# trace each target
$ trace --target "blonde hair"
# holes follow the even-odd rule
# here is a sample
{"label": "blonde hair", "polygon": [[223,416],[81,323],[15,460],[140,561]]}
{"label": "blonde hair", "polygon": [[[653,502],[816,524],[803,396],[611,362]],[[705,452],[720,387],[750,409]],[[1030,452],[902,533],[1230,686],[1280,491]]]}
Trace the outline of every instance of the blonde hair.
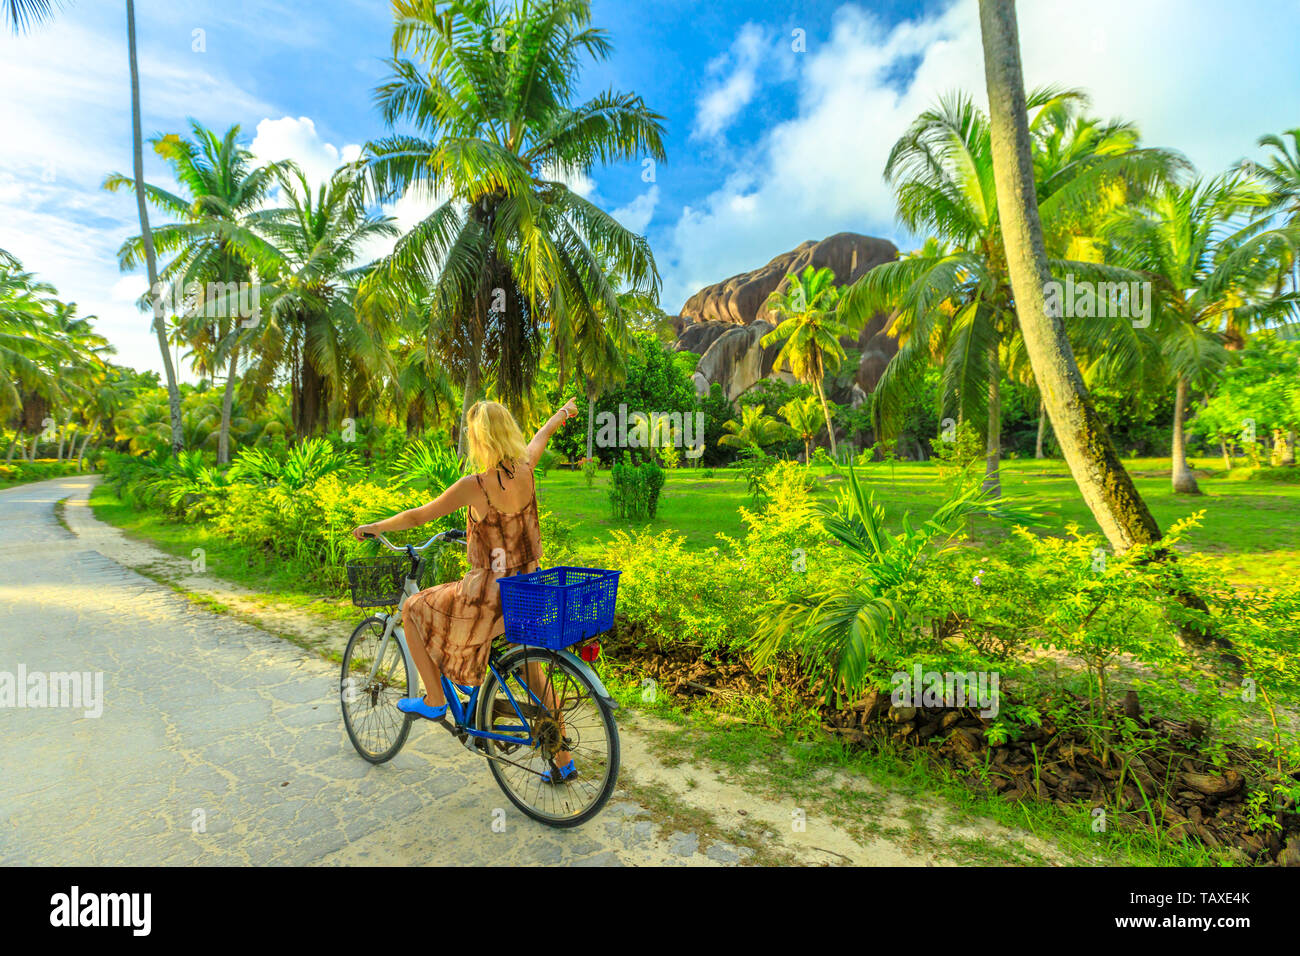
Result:
{"label": "blonde hair", "polygon": [[510,467],[525,457],[526,447],[520,428],[509,411],[499,403],[491,401],[478,401],[470,408],[465,419],[468,459],[476,471],[483,471],[504,461]]}

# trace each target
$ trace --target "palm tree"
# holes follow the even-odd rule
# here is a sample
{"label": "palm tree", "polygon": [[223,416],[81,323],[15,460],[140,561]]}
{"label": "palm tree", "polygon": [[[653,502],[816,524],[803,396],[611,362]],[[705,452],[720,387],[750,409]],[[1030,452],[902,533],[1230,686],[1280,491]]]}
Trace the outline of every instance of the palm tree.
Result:
{"label": "palm tree", "polygon": [[[287,205],[248,214],[246,225],[219,225],[244,260],[252,264],[261,280],[256,286],[262,318],[250,347],[258,356],[246,375],[251,393],[262,394],[282,368],[289,369],[293,428],[300,441],[318,432],[342,410],[354,380],[392,372],[392,361],[386,346],[394,329],[391,313],[379,313],[363,318],[356,309],[357,288],[371,266],[355,264],[369,243],[398,234],[391,219],[366,210],[358,165],[343,166],[315,193],[296,164],[286,163],[273,170]],[[353,404],[358,391],[351,389]]]}
{"label": "palm tree", "polygon": [[[1288,146],[1282,136],[1267,134],[1259,138],[1257,145],[1274,150],[1265,163],[1245,161],[1238,166],[1241,170],[1254,178],[1270,196],[1269,206],[1261,212],[1265,215],[1279,214],[1285,223],[1292,226],[1300,225],[1300,127],[1283,133],[1292,140]],[[1293,291],[1300,292],[1300,261],[1291,256],[1290,266]]]}
{"label": "palm tree", "polygon": [[563,394],[565,383],[565,357],[571,357],[575,379],[582,382],[587,406],[587,429],[586,458],[594,458],[594,408],[600,396],[626,379],[627,373],[625,357],[641,346],[632,333],[634,326],[654,325],[655,315],[661,315],[656,295],[637,289],[615,264],[606,262],[602,267],[615,291],[616,308],[611,309],[602,300],[596,303],[591,316],[580,316],[575,324],[552,329],[552,350],[560,367],[559,388]]}
{"label": "palm tree", "polygon": [[55,289],[22,269],[20,261],[0,251],[0,417],[17,416],[17,431],[10,448],[10,456],[21,435],[31,433],[32,440],[24,455],[30,459],[36,456],[38,440],[55,405],[63,401],[76,386],[75,379],[63,373],[79,361],[75,343],[60,333],[60,323],[68,321],[75,309],[58,302]]}
{"label": "palm tree", "polygon": [[783,417],[793,432],[798,435],[805,447],[805,464],[811,464],[811,446],[822,426],[822,422],[819,418],[820,409],[817,396],[810,395],[800,399],[792,399],[778,409],[779,414]]}
{"label": "palm tree", "polygon": [[[941,415],[954,414],[958,420],[987,416],[985,488],[995,495],[999,489],[1001,414],[1000,378],[1019,332],[1003,241],[989,121],[966,94],[942,97],[937,107],[923,112],[891,150],[884,177],[897,186],[898,218],[913,231],[934,236],[917,253],[873,269],[845,292],[841,313],[859,320],[883,310],[896,311],[892,328],[901,345],[873,394],[872,406],[878,432],[896,429],[902,406],[915,392],[925,365],[938,357],[942,362]],[[1127,122],[1101,123],[1082,114],[1088,100],[1080,91],[1045,88],[1030,94],[1026,107],[1034,113],[1030,131],[1036,175],[1034,185],[1056,270],[1092,274],[1105,270],[1096,264],[1095,231],[1105,212],[1127,197],[1143,195],[1183,165],[1181,159],[1168,151],[1138,148],[1138,132]]]}
{"label": "palm tree", "polygon": [[581,59],[606,57],[611,49],[605,32],[592,28],[586,0],[547,0],[506,5],[488,0],[453,2],[439,8],[425,0],[394,0],[392,77],[375,92],[385,123],[408,125],[414,132],[391,135],[368,146],[368,173],[377,195],[387,198],[412,193],[435,198],[439,206],[403,238],[364,288],[380,312],[383,296],[410,291],[430,305],[430,337],[464,389],[462,414],[480,394],[483,368],[494,369],[497,394],[515,410],[522,410],[542,351],[544,331],[595,323],[598,302],[612,313],[618,309],[616,293],[602,268],[602,259],[614,263],[639,290],[657,294],[659,278],[647,243],[562,181],[586,174],[594,165],[648,156],[664,160],[662,119],[634,95],[608,92],[571,106]]}
{"label": "palm tree", "polygon": [[774,361],[775,368],[785,364],[798,381],[813,386],[820,402],[829,437],[832,456],[837,454],[836,438],[824,389],[824,377],[841,363],[847,354],[839,339],[853,335],[854,329],[837,315],[840,291],[834,284],[834,273],[828,268],[815,269],[811,264],[799,275],[791,274],[768,298],[767,305],[777,320],[776,327],[759,341],[765,348],[777,342],[784,343]]}
{"label": "palm tree", "polygon": [[[1274,280],[1280,263],[1288,261],[1300,241],[1300,229],[1291,226],[1276,229],[1240,228],[1242,213],[1267,208],[1270,198],[1236,172],[1209,180],[1168,188],[1144,203],[1118,211],[1105,229],[1121,264],[1144,274],[1156,287],[1156,309],[1149,331],[1175,395],[1172,447],[1172,489],[1179,494],[1201,493],[1186,461],[1185,424],[1191,390],[1208,391],[1228,360],[1228,347],[1243,342],[1249,331],[1295,315],[1297,293],[1277,294]],[[1105,335],[1105,326],[1099,324],[1096,332]]]}
{"label": "palm tree", "polygon": [[[154,300],[154,326],[163,362],[168,387],[172,451],[176,454],[183,446],[180,395],[163,320],[159,294],[155,252],[149,227],[144,191],[137,188],[137,206],[144,243],[150,294]],[[133,164],[136,182],[143,182],[143,161],[138,70],[136,49],[134,0],[126,0],[127,30],[132,103]],[[57,5],[53,0],[4,0],[5,19],[14,33],[24,32],[33,25],[52,18]]]}
{"label": "palm tree", "polygon": [[1052,277],[1039,213],[1014,0],[979,0],[990,115],[990,154],[1008,273],[1014,293],[1019,328],[1059,444],[1084,499],[1108,539],[1117,550],[1160,539],[1160,529],[1123,466],[1088,393],[1072,351],[1062,317],[1048,311],[1045,290]]}
{"label": "palm tree", "polygon": [[741,418],[724,423],[723,428],[729,433],[719,438],[719,444],[735,447],[755,447],[762,448],[789,437],[790,429],[774,418],[764,414],[765,405],[749,405],[741,408]]}
{"label": "palm tree", "polygon": [[419,437],[431,422],[441,423],[455,411],[458,396],[445,368],[428,346],[427,333],[422,320],[422,311],[410,305],[401,312],[397,324],[396,337],[390,348],[395,360],[391,388],[399,398],[400,406],[396,411],[403,417],[407,438]]}
{"label": "palm tree", "polygon": [[[214,364],[228,361],[218,446],[218,464],[229,463],[230,417],[242,343],[249,333],[232,301],[238,294],[236,285],[254,280],[248,264],[240,257],[237,246],[223,226],[249,226],[249,216],[263,206],[278,164],[256,167],[251,152],[238,144],[239,126],[234,124],[222,136],[191,120],[192,140],[172,134],[150,140],[156,151],[167,160],[186,195],[182,197],[147,183],[144,188],[151,202],[178,220],[153,230],[155,248],[176,257],[161,272],[161,278],[183,290],[198,282],[208,289],[231,289],[193,304],[182,329],[200,357],[208,376],[215,376]],[[137,268],[143,253],[143,241],[138,236],[125,242],[118,256],[124,270]],[[136,188],[133,179],[112,173],[104,183],[104,189]]]}
{"label": "palm tree", "polygon": [[67,360],[54,365],[54,377],[59,383],[63,398],[68,407],[59,426],[59,443],[56,458],[62,459],[65,438],[69,440],[69,455],[73,450],[77,425],[73,419],[78,416],[88,428],[91,418],[85,411],[95,397],[107,365],[107,357],[116,351],[108,340],[93,330],[94,316],[84,317],[78,316],[76,303],[55,302],[49,316],[48,326],[54,338],[66,347]]}

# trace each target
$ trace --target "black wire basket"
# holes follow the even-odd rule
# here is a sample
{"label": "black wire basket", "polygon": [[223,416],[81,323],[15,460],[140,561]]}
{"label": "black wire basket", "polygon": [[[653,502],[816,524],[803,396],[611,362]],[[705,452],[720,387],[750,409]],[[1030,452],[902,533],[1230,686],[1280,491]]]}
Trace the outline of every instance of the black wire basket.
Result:
{"label": "black wire basket", "polygon": [[[401,601],[406,577],[410,567],[410,558],[399,554],[384,554],[379,556],[355,558],[349,561],[345,567],[353,604],[358,607],[396,607]],[[417,587],[421,590],[461,577],[465,562],[463,549],[438,548],[425,554]]]}
{"label": "black wire basket", "polygon": [[353,604],[360,608],[395,606],[400,602],[410,563],[408,557],[397,555],[381,555],[374,557],[355,558],[347,563],[346,571]]}

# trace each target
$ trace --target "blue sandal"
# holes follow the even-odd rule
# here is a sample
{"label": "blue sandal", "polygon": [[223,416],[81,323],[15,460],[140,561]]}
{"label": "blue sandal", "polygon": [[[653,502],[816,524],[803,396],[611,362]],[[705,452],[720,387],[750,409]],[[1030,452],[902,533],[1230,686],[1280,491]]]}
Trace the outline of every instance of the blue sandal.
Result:
{"label": "blue sandal", "polygon": [[575,764],[572,759],[564,766],[559,768],[559,780],[553,779],[553,770],[548,770],[542,773],[542,780],[546,783],[557,783],[562,782],[570,778],[576,771]]}
{"label": "blue sandal", "polygon": [[439,720],[445,717],[448,708],[446,704],[436,707],[427,704],[422,697],[400,699],[397,704],[399,711],[432,720]]}

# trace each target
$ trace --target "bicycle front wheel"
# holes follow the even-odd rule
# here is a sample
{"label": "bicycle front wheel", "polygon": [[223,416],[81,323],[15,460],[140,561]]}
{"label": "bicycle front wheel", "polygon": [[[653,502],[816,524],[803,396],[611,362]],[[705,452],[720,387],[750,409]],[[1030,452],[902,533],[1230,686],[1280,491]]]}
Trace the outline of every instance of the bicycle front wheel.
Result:
{"label": "bicycle front wheel", "polygon": [[339,690],[345,727],[350,740],[359,754],[370,763],[383,763],[397,754],[407,739],[413,718],[397,709],[397,701],[410,695],[411,676],[408,672],[406,660],[396,636],[390,637],[377,667],[372,667],[382,642],[386,623],[384,618],[376,615],[368,618],[356,628],[344,652]]}
{"label": "bicycle front wheel", "polygon": [[[501,681],[490,670],[481,691],[475,727],[519,738],[517,743],[488,739],[480,741],[494,779],[514,805],[531,818],[552,827],[566,828],[578,826],[595,816],[609,799],[616,783],[620,762],[619,736],[612,711],[584,675],[557,653],[523,646],[505,654],[497,668]],[[557,759],[568,753],[573,758],[574,774],[558,783],[547,783],[542,775],[548,771],[558,777]],[[515,729],[527,725],[527,733]]]}

